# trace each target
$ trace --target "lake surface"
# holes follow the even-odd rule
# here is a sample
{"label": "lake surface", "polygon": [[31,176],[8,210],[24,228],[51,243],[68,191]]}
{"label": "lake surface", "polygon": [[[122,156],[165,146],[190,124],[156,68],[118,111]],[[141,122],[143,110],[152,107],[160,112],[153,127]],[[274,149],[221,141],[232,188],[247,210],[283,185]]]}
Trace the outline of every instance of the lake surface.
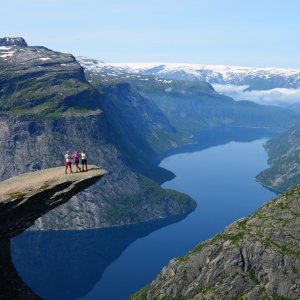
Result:
{"label": "lake surface", "polygon": [[174,257],[183,255],[198,243],[213,236],[235,220],[247,216],[276,195],[255,182],[255,176],[261,171],[267,167],[267,156],[263,149],[264,137],[257,140],[244,142],[231,142],[195,152],[175,154],[162,160],[160,165],[176,174],[176,178],[162,185],[166,188],[171,188],[188,194],[197,201],[197,209],[186,217],[177,218],[121,228],[83,231],[43,232],[27,232],[12,240],[12,254],[15,266],[25,283],[45,299],[80,299],[123,300],[135,291],[152,281],[164,266]]}

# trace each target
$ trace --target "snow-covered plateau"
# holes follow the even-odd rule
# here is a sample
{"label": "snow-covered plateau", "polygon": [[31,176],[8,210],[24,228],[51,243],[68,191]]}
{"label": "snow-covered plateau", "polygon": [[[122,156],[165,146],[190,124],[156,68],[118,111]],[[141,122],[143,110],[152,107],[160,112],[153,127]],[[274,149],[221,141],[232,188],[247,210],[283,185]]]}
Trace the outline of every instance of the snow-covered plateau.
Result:
{"label": "snow-covered plateau", "polygon": [[131,77],[140,75],[151,76],[168,80],[205,81],[211,84],[217,92],[224,94],[238,100],[249,100],[263,104],[270,104],[284,106],[288,106],[294,103],[300,103],[300,70],[294,69],[266,67],[265,68],[219,65],[188,64],[180,63],[105,63],[98,60],[81,57],[77,57],[82,66],[89,72],[102,76],[104,81],[107,76],[115,79],[120,78]]}

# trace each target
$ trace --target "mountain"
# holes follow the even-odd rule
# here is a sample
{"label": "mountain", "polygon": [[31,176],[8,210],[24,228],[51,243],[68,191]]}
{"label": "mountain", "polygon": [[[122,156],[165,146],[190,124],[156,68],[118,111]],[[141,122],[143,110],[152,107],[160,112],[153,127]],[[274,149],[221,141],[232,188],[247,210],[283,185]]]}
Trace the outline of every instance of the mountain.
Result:
{"label": "mountain", "polygon": [[109,70],[100,66],[105,64],[99,63],[95,64],[92,59],[88,65],[86,57],[84,61],[80,58],[89,82],[98,89],[100,93],[109,86],[122,83],[126,83],[132,86],[136,86],[140,93],[144,95],[155,103],[168,119],[170,123],[177,131],[176,136],[186,143],[193,142],[189,137],[193,136],[205,129],[225,126],[230,127],[241,127],[286,128],[293,125],[299,120],[299,116],[298,112],[292,109],[261,105],[248,101],[235,101],[231,98],[217,93],[209,83],[204,81],[197,81],[177,80],[173,79],[169,80],[156,77],[152,75],[142,75],[131,73],[124,73],[123,69],[108,66]]}
{"label": "mountain", "polygon": [[[0,59],[0,132],[1,150],[6,158],[0,167],[0,176],[2,180],[23,173],[63,165],[63,157],[66,150],[87,150],[89,163],[97,164],[108,171],[107,176],[88,190],[75,196],[67,203],[45,215],[35,223],[35,229],[76,229],[105,227],[128,224],[164,218],[174,214],[186,214],[195,208],[195,202],[189,197],[179,193],[161,189],[159,185],[143,176],[143,170],[165,180],[171,177],[171,173],[143,160],[133,147],[128,144],[122,148],[118,142],[121,138],[117,129],[103,110],[102,105],[103,96],[86,80],[84,70],[72,55],[53,51],[43,47],[28,46],[22,38],[1,38]],[[147,108],[148,116],[158,111],[150,104]],[[128,156],[133,157],[139,162],[132,166]],[[121,211],[126,211],[128,215],[118,217]],[[135,105],[135,113],[139,114],[139,105]],[[162,205],[166,202],[174,204],[169,207]],[[139,210],[145,213],[136,216]],[[137,128],[142,125],[136,124]]]}
{"label": "mountain", "polygon": [[294,103],[299,103],[300,95],[300,70],[267,67],[265,68],[243,67],[220,65],[187,64],[173,63],[108,63],[81,57],[77,57],[84,68],[94,75],[101,76],[104,81],[111,79],[121,79],[130,78],[138,80],[147,80],[144,76],[154,76],[158,81],[179,80],[197,82],[202,81],[210,83],[220,93],[238,100],[250,100],[260,104],[274,105],[286,107]]}
{"label": "mountain", "polygon": [[300,126],[299,124],[286,131],[277,137],[275,137],[267,141],[265,148],[269,156],[269,168],[262,172],[256,177],[258,181],[267,187],[277,192],[281,193],[287,190],[293,186],[300,183],[300,159],[299,155],[300,145]]}
{"label": "mountain", "polygon": [[4,38],[0,40],[0,97],[1,105],[0,112],[10,112],[10,114],[37,115],[53,117],[68,114],[91,112],[100,110],[99,102],[97,100],[98,96],[94,89],[86,82],[83,70],[72,55],[56,52],[43,47],[29,47],[23,39]]}
{"label": "mountain", "polygon": [[249,90],[264,90],[276,88],[300,88],[300,70],[294,69],[275,68],[269,67],[263,68],[218,65],[186,64],[180,63],[107,63],[82,57],[78,57],[80,64],[87,70],[96,74],[105,74],[117,78],[123,76],[152,75],[162,79],[173,80],[198,81],[204,81],[213,84],[247,85]]}
{"label": "mountain", "polygon": [[299,299],[300,294],[299,277],[299,251],[300,247],[299,238],[300,187],[299,186],[289,192],[269,202],[253,214],[234,223],[213,238],[198,245],[185,256],[174,259],[164,268],[153,282],[135,294],[131,299],[261,299]]}

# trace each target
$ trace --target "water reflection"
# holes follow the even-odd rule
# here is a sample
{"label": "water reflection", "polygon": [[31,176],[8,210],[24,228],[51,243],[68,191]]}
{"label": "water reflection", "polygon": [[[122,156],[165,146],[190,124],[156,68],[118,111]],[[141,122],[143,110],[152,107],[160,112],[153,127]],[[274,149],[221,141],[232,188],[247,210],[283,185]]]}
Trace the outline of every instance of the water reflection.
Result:
{"label": "water reflection", "polygon": [[77,231],[28,232],[12,240],[12,257],[17,270],[24,281],[39,295],[45,299],[74,299],[82,297],[88,293],[101,278],[103,273],[108,266],[119,257],[126,248],[136,240],[146,236],[152,232],[170,224],[181,220],[186,216],[180,216],[158,221],[129,226],[97,230]]}
{"label": "water reflection", "polygon": [[277,135],[283,130],[272,128],[261,128],[239,127],[219,127],[221,128],[206,129],[194,135],[194,139],[197,143],[183,146],[167,152],[162,156],[155,160],[156,163],[159,163],[165,158],[172,155],[182,153],[190,153],[203,150],[212,147],[226,144],[230,142],[249,142],[257,140],[263,138],[269,138],[273,136]]}

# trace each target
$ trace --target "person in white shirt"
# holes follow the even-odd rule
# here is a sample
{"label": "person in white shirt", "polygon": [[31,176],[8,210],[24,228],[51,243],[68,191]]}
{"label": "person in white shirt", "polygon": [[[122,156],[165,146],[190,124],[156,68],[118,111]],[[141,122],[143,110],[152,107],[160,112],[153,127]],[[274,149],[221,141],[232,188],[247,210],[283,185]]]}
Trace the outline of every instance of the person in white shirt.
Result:
{"label": "person in white shirt", "polygon": [[81,156],[82,166],[82,172],[84,172],[84,165],[86,169],[86,171],[88,171],[87,164],[87,155],[85,151],[86,150],[82,150],[80,156]]}
{"label": "person in white shirt", "polygon": [[67,174],[67,170],[69,166],[70,169],[70,172],[73,173],[72,168],[72,156],[71,156],[69,151],[66,151],[65,158],[64,156],[65,162],[65,174]]}

